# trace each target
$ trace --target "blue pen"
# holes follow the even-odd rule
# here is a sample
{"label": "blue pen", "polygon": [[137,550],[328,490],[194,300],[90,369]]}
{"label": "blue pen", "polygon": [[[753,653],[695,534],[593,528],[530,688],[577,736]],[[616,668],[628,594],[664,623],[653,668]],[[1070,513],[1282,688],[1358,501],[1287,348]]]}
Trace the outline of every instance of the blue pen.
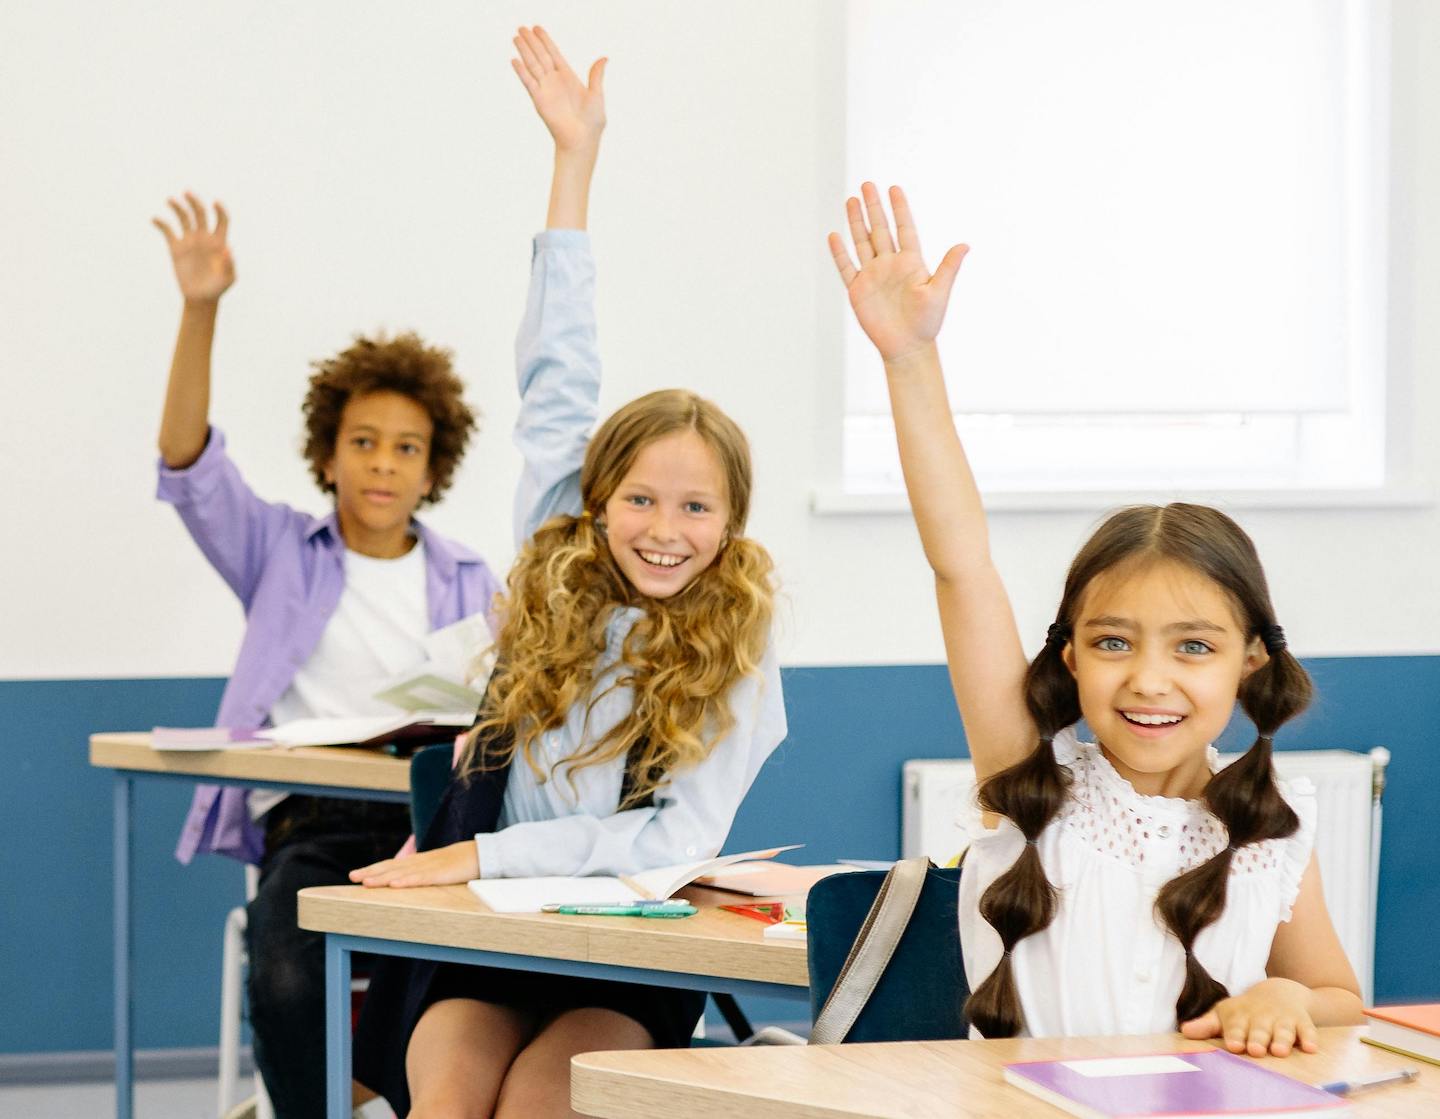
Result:
{"label": "blue pen", "polygon": [[594,902],[588,903],[547,903],[541,907],[541,912],[550,913],[564,912],[583,904],[592,908],[597,907],[609,909],[620,908],[655,908],[690,909],[689,903],[682,899],[673,898],[669,899],[643,899],[632,901],[605,903]]}
{"label": "blue pen", "polygon": [[650,905],[640,904],[611,906],[601,905],[560,905],[549,911],[565,915],[609,916],[663,918],[678,918],[691,916],[698,913],[698,909],[686,903],[665,905]]}
{"label": "blue pen", "polygon": [[1418,1077],[1418,1069],[1408,1068],[1381,1074],[1374,1077],[1326,1083],[1318,1086],[1322,1091],[1341,1096],[1348,1096],[1362,1091],[1392,1083],[1405,1083],[1413,1081]]}

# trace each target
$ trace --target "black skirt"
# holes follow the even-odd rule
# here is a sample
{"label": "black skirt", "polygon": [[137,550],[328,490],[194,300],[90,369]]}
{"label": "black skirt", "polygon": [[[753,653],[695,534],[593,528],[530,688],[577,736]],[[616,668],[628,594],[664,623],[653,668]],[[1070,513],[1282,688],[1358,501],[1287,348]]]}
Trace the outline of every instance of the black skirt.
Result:
{"label": "black skirt", "polygon": [[[601,1008],[624,1014],[645,1028],[658,1048],[686,1048],[704,1007],[705,993],[628,983],[392,957],[377,957],[354,1037],[354,1078],[385,1098],[400,1119],[409,1114],[410,1102],[404,1059],[415,1026],[428,1006],[448,998],[470,998],[506,1006],[521,1006],[551,1016],[570,1009]],[[419,849],[434,849],[494,830],[503,799],[509,769],[497,769],[463,780],[452,780]]]}

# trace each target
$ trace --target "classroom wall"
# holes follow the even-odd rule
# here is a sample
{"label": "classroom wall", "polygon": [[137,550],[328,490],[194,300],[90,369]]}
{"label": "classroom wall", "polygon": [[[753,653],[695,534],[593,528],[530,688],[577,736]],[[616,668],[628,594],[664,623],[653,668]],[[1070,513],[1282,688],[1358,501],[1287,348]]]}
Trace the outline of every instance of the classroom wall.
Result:
{"label": "classroom wall", "polygon": [[[786,589],[782,639],[795,731],[744,810],[734,840],[769,842],[787,818],[821,856],[892,851],[898,843],[898,765],[904,757],[958,752],[928,574],[907,515],[813,515],[812,492],[834,478],[842,300],[822,239],[840,220],[844,86],[841,6],[817,0],[729,5],[435,2],[421,7],[327,0],[276,10],[165,0],[145,10],[62,1],[0,7],[0,366],[6,432],[0,456],[16,516],[0,553],[0,756],[13,778],[0,785],[0,838],[24,854],[0,912],[0,1053],[108,1045],[109,781],[83,764],[88,732],[208,720],[242,628],[239,609],[153,493],[153,443],[179,304],[159,236],[147,223],[168,194],[189,187],[230,204],[240,280],[222,307],[213,412],[257,490],[314,510],[323,507],[296,452],[306,362],[341,347],[353,331],[412,327],[451,347],[487,422],[434,525],[475,544],[502,570],[511,556],[509,504],[515,478],[511,341],[523,300],[530,234],[543,221],[549,143],[508,66],[509,33],[520,20],[545,22],[577,63],[609,52],[609,124],[592,209],[607,409],[651,388],[683,382],[722,402],[753,439],[757,477],[752,532],[775,553]],[[1432,788],[1440,619],[1433,568],[1440,541],[1434,484],[1440,473],[1440,321],[1425,310],[1440,304],[1440,7],[1394,2],[1390,334],[1395,477],[1428,497],[1406,507],[1239,510],[1262,550],[1286,631],[1334,679],[1311,746],[1386,744],[1398,752],[1387,830],[1378,993],[1394,997],[1440,997],[1440,986],[1416,930],[1436,925],[1422,797]],[[173,788],[140,794],[140,1045],[206,1044],[222,912],[239,893],[239,875],[217,861],[182,872],[166,858],[186,798]],[[1100,510],[996,513],[991,538],[1024,631],[1038,644],[1057,598],[1064,565]],[[832,806],[807,791],[839,770],[854,777],[840,796],[893,787],[896,796]],[[62,986],[34,961],[61,956],[80,965]],[[966,233],[922,227],[933,251]],[[947,330],[964,326],[964,280]],[[1399,882],[1423,892],[1400,906]]]}
{"label": "classroom wall", "polygon": [[[0,682],[0,706],[26,750],[11,766],[0,823],[0,851],[29,853],[7,863],[0,932],[0,1055],[103,1049],[111,1045],[111,777],[86,765],[85,738],[93,731],[155,720],[181,724],[201,721],[217,704],[222,680],[206,679]],[[726,848],[735,851],[803,839],[805,860],[897,857],[900,843],[900,768],[905,758],[964,755],[963,740],[943,667],[929,666],[797,667],[784,670],[791,736],[766,766],[739,815]],[[1440,883],[1433,871],[1433,802],[1440,775],[1433,730],[1440,722],[1440,658],[1435,657],[1307,658],[1320,690],[1313,711],[1280,735],[1280,748],[1390,748],[1393,754],[1385,808],[1375,983],[1378,1002],[1440,1000],[1432,930],[1440,926]],[[138,1047],[149,1049],[215,1045],[218,1034],[220,943],[225,912],[244,895],[238,863],[210,855],[183,869],[170,856],[188,799],[188,786],[141,782],[135,796],[135,1034]],[[746,1002],[758,1021],[792,1021],[804,1016],[792,1003]],[[1410,699],[1403,705],[1376,706],[1374,697],[1398,686]],[[1235,747],[1250,740],[1239,719],[1224,741]],[[44,838],[44,858],[35,858],[36,836]]]}

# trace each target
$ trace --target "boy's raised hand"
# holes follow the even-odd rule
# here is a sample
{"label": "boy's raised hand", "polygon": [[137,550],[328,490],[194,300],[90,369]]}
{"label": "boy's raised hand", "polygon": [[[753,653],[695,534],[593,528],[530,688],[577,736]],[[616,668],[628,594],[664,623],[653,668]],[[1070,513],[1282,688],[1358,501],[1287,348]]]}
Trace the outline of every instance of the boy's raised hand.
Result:
{"label": "boy's raised hand", "polygon": [[840,235],[832,232],[827,241],[858,321],[885,361],[898,360],[932,343],[943,321],[951,288],[969,246],[953,245],[932,275],[922,259],[918,235],[903,192],[898,186],[890,188],[890,199],[895,221],[894,238],[881,198],[873,183],[862,184],[863,210],[860,199],[848,198],[845,209],[859,267],[853,262]]}
{"label": "boy's raised hand", "polygon": [[587,82],[582,83],[543,28],[538,27],[520,28],[513,42],[520,57],[511,63],[553,139],[558,151],[576,151],[596,148],[606,123],[603,87],[604,68],[608,59],[600,58],[591,67]]}
{"label": "boy's raised hand", "polygon": [[166,221],[156,218],[151,220],[165,237],[182,295],[187,302],[199,303],[214,302],[232,285],[236,277],[233,258],[227,243],[228,213],[218,201],[214,204],[215,224],[211,228],[204,206],[194,194],[186,192],[184,198],[188,208],[172,198],[167,200],[179,223],[180,231],[178,235]]}

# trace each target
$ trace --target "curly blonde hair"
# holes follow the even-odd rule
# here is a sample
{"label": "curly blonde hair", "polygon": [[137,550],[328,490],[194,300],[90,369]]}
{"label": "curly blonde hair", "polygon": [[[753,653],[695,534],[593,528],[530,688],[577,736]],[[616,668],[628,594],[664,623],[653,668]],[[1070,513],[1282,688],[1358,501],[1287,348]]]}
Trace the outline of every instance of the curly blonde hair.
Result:
{"label": "curly blonde hair", "polygon": [[[763,546],[742,536],[750,504],[751,467],[748,443],[737,425],[714,404],[685,390],[664,390],[641,397],[612,414],[591,439],[581,471],[582,514],[556,516],[542,525],[522,550],[509,574],[496,646],[498,663],[460,770],[467,774],[507,765],[519,754],[542,782],[562,763],[569,773],[627,755],[641,742],[624,808],[643,801],[675,771],[701,762],[735,723],[728,692],[742,676],[757,674],[769,637],[773,612],[773,563]],[[611,682],[599,687],[610,669],[599,664],[613,612],[640,599],[619,568],[596,520],[644,447],[658,438],[683,430],[694,431],[716,455],[726,479],[729,508],[727,535],[714,562],[679,593],[665,599],[645,599],[645,611],[626,635]],[[534,755],[542,734],[563,724],[577,702],[589,708],[615,687],[632,689],[632,709],[599,740],[545,773]],[[513,730],[513,740],[480,753],[479,742],[500,727]]]}

